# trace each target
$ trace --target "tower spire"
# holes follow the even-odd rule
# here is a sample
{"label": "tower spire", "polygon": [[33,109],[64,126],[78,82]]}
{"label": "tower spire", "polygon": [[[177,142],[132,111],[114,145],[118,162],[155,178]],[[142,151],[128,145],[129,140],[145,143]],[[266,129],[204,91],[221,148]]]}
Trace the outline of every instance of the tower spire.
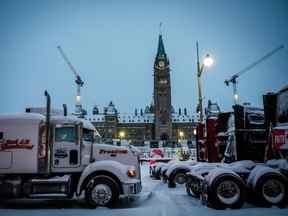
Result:
{"label": "tower spire", "polygon": [[163,41],[162,36],[162,22],[160,22],[159,27],[159,35],[158,44],[157,57],[165,57],[166,55]]}

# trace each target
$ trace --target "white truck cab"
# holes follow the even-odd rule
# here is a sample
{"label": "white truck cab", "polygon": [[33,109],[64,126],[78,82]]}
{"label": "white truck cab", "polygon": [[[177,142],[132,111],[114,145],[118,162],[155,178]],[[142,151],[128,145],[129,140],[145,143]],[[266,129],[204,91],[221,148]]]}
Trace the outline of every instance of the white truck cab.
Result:
{"label": "white truck cab", "polygon": [[97,143],[100,137],[94,126],[88,121],[72,116],[61,116],[45,115],[34,113],[21,113],[23,114],[4,115],[0,115],[0,198],[49,198],[64,197],[71,198],[75,195],[80,196],[84,191],[87,202],[93,207],[100,206],[110,206],[117,203],[120,195],[126,195],[130,196],[139,193],[141,189],[139,158],[139,153],[131,147],[121,147],[108,145]]}

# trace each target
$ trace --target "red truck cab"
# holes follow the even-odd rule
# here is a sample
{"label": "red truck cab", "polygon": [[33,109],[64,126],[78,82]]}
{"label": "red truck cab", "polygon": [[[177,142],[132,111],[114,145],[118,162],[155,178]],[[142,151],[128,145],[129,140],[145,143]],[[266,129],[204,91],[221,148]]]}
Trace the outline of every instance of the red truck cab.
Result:
{"label": "red truck cab", "polygon": [[267,155],[268,159],[272,157],[281,158],[288,158],[288,86],[275,93],[269,93],[263,96],[264,107],[265,111],[265,115],[267,131],[267,139],[269,144],[268,147],[268,151]]}

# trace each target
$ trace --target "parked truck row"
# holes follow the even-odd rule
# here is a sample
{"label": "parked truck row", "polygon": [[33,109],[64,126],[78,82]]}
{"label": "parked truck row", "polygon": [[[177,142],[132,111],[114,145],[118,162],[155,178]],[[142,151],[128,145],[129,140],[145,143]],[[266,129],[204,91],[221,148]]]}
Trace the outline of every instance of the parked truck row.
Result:
{"label": "parked truck row", "polygon": [[219,105],[209,102],[206,112],[206,122],[197,124],[197,161],[171,161],[167,163],[159,163],[154,166],[150,176],[156,179],[161,179],[171,188],[184,184],[188,195],[201,199],[203,203],[213,208],[219,209],[232,208],[241,208],[246,201],[259,206],[270,206],[274,205],[282,207],[287,205],[288,183],[288,160],[287,156],[288,144],[288,86],[276,93],[269,93],[263,96],[264,109],[253,107],[247,104],[241,105],[235,105],[232,112],[220,112]]}
{"label": "parked truck row", "polygon": [[277,160],[270,160],[265,163],[256,163],[250,160],[245,160],[228,163],[214,163],[190,161],[171,161],[167,163],[158,163],[154,168],[151,175],[154,179],[160,179],[171,188],[176,187],[176,185],[185,185],[185,189],[188,195],[201,199],[203,204],[216,209],[221,209],[230,208],[234,209],[241,208],[245,202],[253,203],[258,206],[262,206],[269,207],[273,205],[283,207],[288,204],[288,163],[286,159],[279,159]]}

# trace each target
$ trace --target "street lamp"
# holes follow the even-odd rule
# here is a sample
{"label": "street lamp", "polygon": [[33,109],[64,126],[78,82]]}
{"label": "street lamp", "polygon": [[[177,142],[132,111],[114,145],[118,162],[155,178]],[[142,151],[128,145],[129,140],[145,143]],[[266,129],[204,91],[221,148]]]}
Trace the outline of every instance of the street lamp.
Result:
{"label": "street lamp", "polygon": [[183,131],[179,131],[179,136],[181,140],[182,140],[184,136],[184,132]]}
{"label": "street lamp", "polygon": [[120,145],[122,145],[122,139],[125,138],[125,132],[124,131],[120,131],[119,134],[120,141]]}
{"label": "street lamp", "polygon": [[239,99],[239,96],[235,91],[233,97],[234,95],[234,99],[236,105],[237,104]]}
{"label": "street lamp", "polygon": [[201,76],[203,72],[205,67],[210,67],[213,65],[214,61],[212,57],[208,54],[207,54],[203,60],[203,64],[202,62],[200,66],[199,58],[199,54],[198,41],[196,42],[197,56],[197,73],[198,91],[198,97],[199,103],[198,101],[197,111],[199,111],[200,117],[200,122],[203,122],[203,100],[202,93],[201,80]]}
{"label": "street lamp", "polygon": [[214,61],[212,57],[208,54],[206,54],[205,59],[204,57],[203,64],[207,67],[209,67],[213,65]]}
{"label": "street lamp", "polygon": [[120,131],[119,134],[120,140],[124,138],[125,136],[125,132],[124,131]]}
{"label": "street lamp", "polygon": [[193,135],[196,136],[197,134],[197,129],[195,128],[193,128]]}
{"label": "street lamp", "polygon": [[181,147],[182,145],[182,144],[184,136],[184,132],[183,131],[179,131],[178,134],[178,145],[179,143]]}

